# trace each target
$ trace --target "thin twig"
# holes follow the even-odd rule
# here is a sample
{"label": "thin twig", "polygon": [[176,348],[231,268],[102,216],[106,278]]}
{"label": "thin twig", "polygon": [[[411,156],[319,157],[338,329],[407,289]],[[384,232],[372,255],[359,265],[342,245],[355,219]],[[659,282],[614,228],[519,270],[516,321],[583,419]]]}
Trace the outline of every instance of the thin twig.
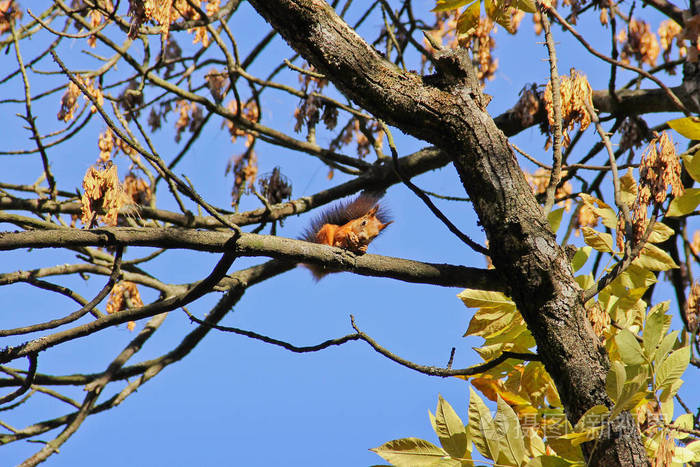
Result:
{"label": "thin twig", "polygon": [[553,110],[554,113],[551,131],[553,142],[553,167],[550,174],[550,179],[545,191],[545,196],[544,212],[549,214],[554,204],[556,190],[561,178],[562,154],[562,118],[561,85],[560,77],[558,73],[556,51],[554,41],[551,31],[551,26],[547,15],[541,15],[541,20],[546,40],[546,46],[549,54],[550,76]]}

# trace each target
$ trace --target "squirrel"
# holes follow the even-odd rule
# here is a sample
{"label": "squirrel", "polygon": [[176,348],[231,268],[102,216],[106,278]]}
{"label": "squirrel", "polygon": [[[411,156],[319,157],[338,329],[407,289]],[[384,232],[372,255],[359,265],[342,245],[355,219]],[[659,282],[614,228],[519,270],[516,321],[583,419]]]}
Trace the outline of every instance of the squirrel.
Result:
{"label": "squirrel", "polygon": [[[369,244],[389,225],[393,222],[385,206],[381,205],[379,202],[383,194],[364,192],[352,201],[342,202],[328,209],[315,218],[301,236],[301,240],[343,248],[361,254],[366,253]],[[312,265],[304,265],[310,269],[315,279],[319,280],[327,274],[336,271],[322,266]]]}

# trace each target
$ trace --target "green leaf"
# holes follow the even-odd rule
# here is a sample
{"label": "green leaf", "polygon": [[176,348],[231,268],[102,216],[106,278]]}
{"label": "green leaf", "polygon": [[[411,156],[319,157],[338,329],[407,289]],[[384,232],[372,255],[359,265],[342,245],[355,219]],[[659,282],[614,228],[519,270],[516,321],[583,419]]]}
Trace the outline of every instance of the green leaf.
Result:
{"label": "green leaf", "polygon": [[666,321],[664,307],[656,307],[647,317],[642,336],[643,343],[642,347],[647,358],[651,360],[651,358],[655,353],[657,347],[661,341],[664,328]]}
{"label": "green leaf", "polygon": [[614,339],[623,362],[627,365],[638,365],[646,362],[642,348],[633,333],[626,329],[622,329],[615,337]]}
{"label": "green leaf", "polygon": [[[376,448],[369,449],[394,465],[399,466],[435,466],[440,460],[449,456],[444,450],[427,441],[416,438],[405,438],[391,441],[390,441]],[[454,465],[459,465],[459,461],[455,461]]]}
{"label": "green leaf", "polygon": [[516,5],[517,8],[523,11],[530,13],[535,13],[537,12],[536,5],[534,1],[535,0],[517,0]]}
{"label": "green leaf", "polygon": [[592,286],[595,282],[593,276],[590,272],[589,274],[581,275],[575,277],[575,280],[582,289],[586,290]]}
{"label": "green leaf", "polygon": [[661,222],[656,222],[653,227],[650,235],[648,241],[652,243],[660,243],[665,241],[669,238],[675,233],[674,230],[669,227],[665,224]]}
{"label": "green leaf", "polygon": [[613,253],[613,243],[611,234],[599,232],[589,227],[581,227],[585,243],[598,251]]}
{"label": "green leaf", "polygon": [[588,246],[578,248],[571,262],[573,271],[576,272],[584,266],[588,259],[592,250],[592,248]]}
{"label": "green leaf", "polygon": [[624,385],[622,390],[610,414],[610,420],[614,420],[621,412],[631,409],[639,404],[648,395],[647,386],[648,377],[645,368],[641,366],[639,368],[640,372],[635,376],[627,381]]}
{"label": "green leaf", "polygon": [[657,365],[661,363],[672,349],[676,342],[679,331],[675,330],[668,334],[663,338],[656,351],[654,357],[654,361]]}
{"label": "green leaf", "polygon": [[464,425],[460,418],[448,402],[439,395],[438,405],[436,410],[435,421],[435,430],[443,448],[451,457],[462,458],[467,451],[467,436]]}
{"label": "green leaf", "polygon": [[700,157],[697,157],[700,151],[697,151],[694,156],[687,155],[683,156],[684,165],[685,169],[694,181],[700,181]]}
{"label": "green leaf", "polygon": [[557,456],[549,455],[543,455],[531,459],[526,465],[526,467],[569,467],[573,464],[569,462],[561,457]]}
{"label": "green leaf", "polygon": [[508,461],[512,465],[520,466],[525,463],[527,457],[522,433],[518,417],[513,410],[499,395],[497,399],[497,413],[494,419],[494,422],[500,443],[499,444],[499,451]]}
{"label": "green leaf", "polygon": [[613,361],[606,378],[606,391],[608,395],[613,401],[617,401],[621,393],[626,381],[626,374],[624,365],[619,361]]}
{"label": "green leaf", "polygon": [[457,9],[473,1],[474,0],[437,0],[436,5],[431,11],[434,12],[438,12],[452,10]]}
{"label": "green leaf", "polygon": [[551,230],[556,233],[561,223],[563,216],[564,208],[560,208],[550,212],[547,217]]}
{"label": "green leaf", "polygon": [[495,308],[506,311],[515,311],[515,306],[514,302],[501,292],[497,292],[474,289],[465,289],[456,296],[461,299],[467,307],[478,308]]}
{"label": "green leaf", "polygon": [[467,427],[470,437],[477,449],[483,456],[493,460],[498,459],[499,448],[496,430],[490,411],[483,401],[474,390],[470,386],[470,398],[468,414],[470,419]]}
{"label": "green leaf", "polygon": [[663,271],[679,267],[668,254],[656,246],[652,244],[647,243],[643,248],[640,256],[632,263],[642,267],[654,271]]}
{"label": "green leaf", "polygon": [[690,346],[685,346],[671,353],[658,367],[656,371],[656,388],[661,389],[666,386],[670,386],[673,382],[681,377],[688,365],[690,360]]}
{"label": "green leaf", "polygon": [[597,427],[603,424],[608,419],[609,410],[606,406],[598,404],[592,407],[585,412],[579,419],[574,428],[574,431],[579,432],[583,432],[587,429]]}
{"label": "green leaf", "polygon": [[468,34],[472,30],[478,26],[480,15],[481,5],[480,1],[476,1],[472,4],[461,13],[458,19],[456,27],[458,32],[461,34]]}
{"label": "green leaf", "polygon": [[673,199],[670,204],[666,215],[670,217],[677,217],[686,215],[694,212],[697,207],[700,203],[700,188],[686,188],[684,194]]}
{"label": "green leaf", "polygon": [[667,123],[670,127],[685,137],[692,140],[696,140],[700,139],[700,120],[696,117],[687,117],[683,118],[669,120]]}

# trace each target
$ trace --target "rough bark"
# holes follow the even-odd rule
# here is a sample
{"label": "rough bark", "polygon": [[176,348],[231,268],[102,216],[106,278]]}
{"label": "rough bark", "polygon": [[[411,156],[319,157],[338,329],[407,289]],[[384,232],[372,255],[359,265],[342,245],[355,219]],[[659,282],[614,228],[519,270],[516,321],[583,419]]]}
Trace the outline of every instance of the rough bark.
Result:
{"label": "rough bark", "polygon": [[[466,55],[445,53],[438,57],[438,75],[423,77],[399,69],[385,60],[340,19],[326,2],[321,0],[251,0],[252,5],[290,44],[352,100],[375,115],[407,133],[431,143],[449,153],[489,240],[493,263],[506,284],[511,284],[509,294],[516,303],[535,339],[544,364],[556,384],[569,419],[574,424],[587,409],[597,404],[611,405],[604,384],[609,362],[585,315],[580,289],[574,280],[566,254],[557,244],[544,215],[526,182],[505,136],[486,112],[479,87],[475,80]],[[604,433],[594,452],[591,443],[583,448],[592,465],[646,465],[648,461],[638,432],[632,420],[626,417],[620,425],[629,429],[612,429]]]}

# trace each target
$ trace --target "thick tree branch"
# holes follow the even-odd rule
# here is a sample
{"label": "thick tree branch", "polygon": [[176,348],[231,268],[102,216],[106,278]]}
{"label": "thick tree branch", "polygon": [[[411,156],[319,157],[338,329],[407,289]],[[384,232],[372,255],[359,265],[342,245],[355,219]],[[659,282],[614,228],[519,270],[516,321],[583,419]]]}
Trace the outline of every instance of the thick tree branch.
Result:
{"label": "thick tree branch", "polygon": [[[346,270],[362,275],[392,278],[409,282],[424,283],[449,287],[464,287],[491,290],[505,290],[495,271],[443,264],[436,264],[370,254],[358,255],[343,249],[280,237],[244,233],[237,239],[228,244],[236,256],[266,256],[285,260],[296,263],[307,263],[323,265],[333,269]],[[98,246],[140,246],[213,252],[226,252],[227,242],[232,238],[230,232],[212,232],[181,229],[135,228],[122,227],[87,230],[66,229],[46,231],[28,231],[16,233],[0,233],[0,251],[23,248],[42,248]]]}

